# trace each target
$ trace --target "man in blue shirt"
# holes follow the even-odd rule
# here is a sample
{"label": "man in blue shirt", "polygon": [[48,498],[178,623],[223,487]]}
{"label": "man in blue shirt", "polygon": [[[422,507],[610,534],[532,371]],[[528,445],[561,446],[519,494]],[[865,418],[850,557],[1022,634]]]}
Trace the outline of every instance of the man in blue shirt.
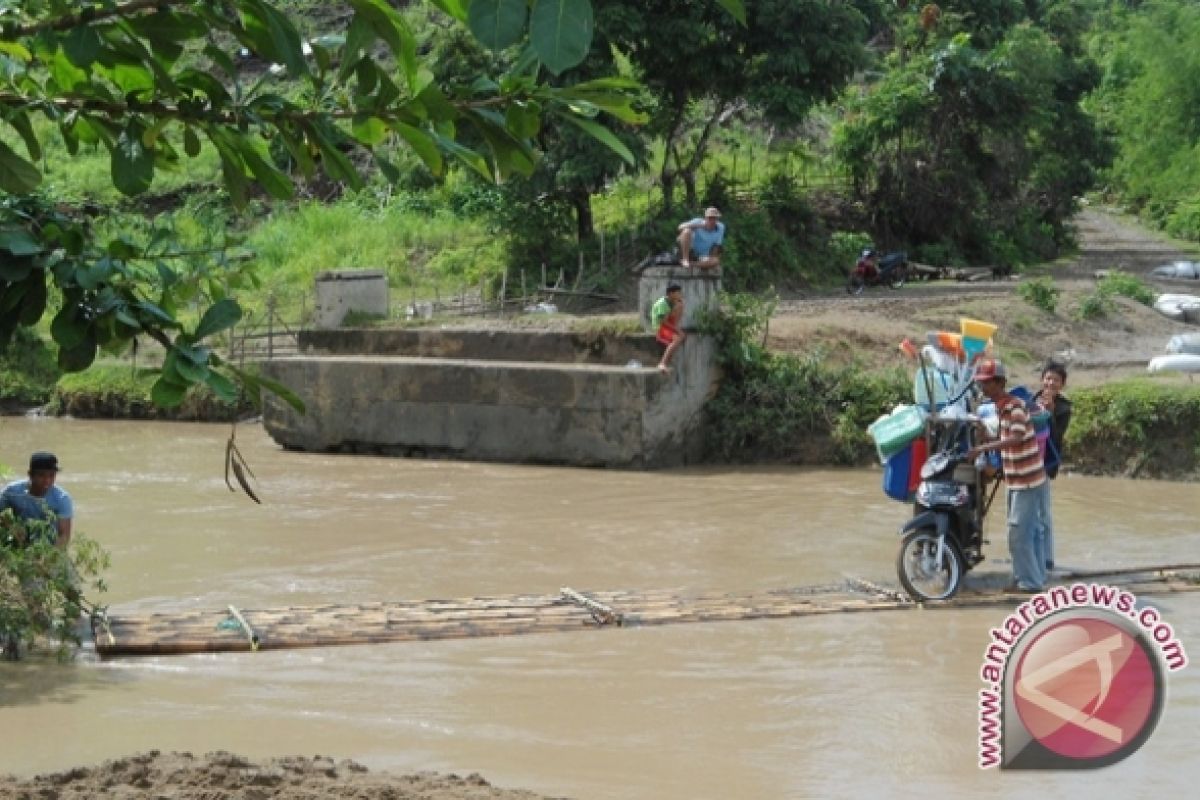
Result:
{"label": "man in blue shirt", "polygon": [[693,219],[680,224],[678,237],[681,265],[685,267],[695,266],[707,269],[719,267],[725,232],[725,225],[720,222],[721,213],[716,207],[708,207],[703,218]]}
{"label": "man in blue shirt", "polygon": [[56,456],[48,452],[36,452],[31,457],[27,479],[9,483],[0,493],[0,512],[10,508],[18,522],[32,520],[52,521],[57,529],[56,547],[65,551],[71,538],[73,512],[73,503],[69,494],[55,484],[59,467]]}

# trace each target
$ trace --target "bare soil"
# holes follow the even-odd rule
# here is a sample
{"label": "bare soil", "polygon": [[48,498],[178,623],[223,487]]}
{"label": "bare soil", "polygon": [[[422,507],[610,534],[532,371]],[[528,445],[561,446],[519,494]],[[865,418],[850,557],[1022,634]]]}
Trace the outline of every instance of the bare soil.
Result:
{"label": "bare soil", "polygon": [[256,763],[229,753],[217,752],[198,757],[188,753],[163,753],[152,751],[91,766],[22,780],[0,775],[0,797],[18,800],[89,800],[102,797],[117,800],[311,800],[330,798],[353,800],[552,800],[544,796],[525,791],[495,788],[476,773],[465,777],[427,773],[400,775],[372,772],[350,760],[337,761],[327,757],[285,757]]}
{"label": "bare soil", "polygon": [[[810,352],[819,348],[832,359],[881,368],[900,363],[897,345],[906,336],[922,343],[928,330],[958,331],[960,317],[984,320],[1000,326],[993,340],[998,355],[1007,362],[1017,381],[1028,383],[1038,377],[1040,365],[1052,357],[1068,364],[1071,386],[1092,386],[1146,373],[1148,359],[1163,353],[1170,336],[1198,328],[1170,320],[1153,309],[1126,298],[1116,298],[1116,311],[1100,319],[1082,320],[1077,316],[1081,301],[1095,290],[1097,271],[1122,270],[1139,276],[1159,293],[1200,294],[1200,281],[1160,280],[1148,274],[1154,267],[1177,260],[1196,260],[1196,252],[1148,231],[1112,212],[1087,209],[1076,219],[1081,252],[1075,257],[1027,271],[1027,275],[1048,275],[1061,292],[1053,315],[1025,301],[1017,292],[1018,278],[970,283],[947,281],[909,283],[903,289],[873,288],[857,298],[835,291],[784,297],[769,326],[768,345],[782,352]],[[1186,376],[1163,376],[1165,381],[1188,381]]]}

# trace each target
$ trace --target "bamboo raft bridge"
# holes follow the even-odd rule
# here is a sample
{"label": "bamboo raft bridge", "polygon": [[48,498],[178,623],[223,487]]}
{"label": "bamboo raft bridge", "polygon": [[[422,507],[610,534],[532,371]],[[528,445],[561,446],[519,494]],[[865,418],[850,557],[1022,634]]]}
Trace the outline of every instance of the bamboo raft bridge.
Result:
{"label": "bamboo raft bridge", "polygon": [[[92,634],[100,657],[173,655],[403,642],[688,623],[797,617],[844,612],[944,609],[1015,605],[1030,599],[1029,595],[1001,588],[1009,576],[996,573],[977,574],[951,601],[919,604],[895,589],[850,576],[839,584],[729,593],[684,594],[670,590],[581,592],[565,587],[556,594],[499,596],[443,600],[310,606],[257,610],[227,609],[93,617]],[[1102,583],[1142,597],[1200,590],[1200,563],[1101,570],[1073,570],[1057,576],[1047,589],[1079,583]]]}

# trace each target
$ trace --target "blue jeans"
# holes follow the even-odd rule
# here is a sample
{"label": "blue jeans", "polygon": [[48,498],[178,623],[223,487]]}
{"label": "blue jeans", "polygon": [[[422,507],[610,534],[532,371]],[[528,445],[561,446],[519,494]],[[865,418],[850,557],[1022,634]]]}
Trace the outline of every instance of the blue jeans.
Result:
{"label": "blue jeans", "polygon": [[1054,563],[1054,528],[1052,514],[1052,503],[1049,480],[1047,480],[1043,506],[1040,515],[1040,523],[1038,527],[1039,540],[1041,545],[1047,570],[1051,568]]}
{"label": "blue jeans", "polygon": [[1046,578],[1045,555],[1042,536],[1043,514],[1049,503],[1049,482],[1043,482],[1040,486],[1026,489],[1008,489],[1007,494],[1008,543],[1012,561],[1014,578],[1019,588],[1037,590],[1044,588]]}

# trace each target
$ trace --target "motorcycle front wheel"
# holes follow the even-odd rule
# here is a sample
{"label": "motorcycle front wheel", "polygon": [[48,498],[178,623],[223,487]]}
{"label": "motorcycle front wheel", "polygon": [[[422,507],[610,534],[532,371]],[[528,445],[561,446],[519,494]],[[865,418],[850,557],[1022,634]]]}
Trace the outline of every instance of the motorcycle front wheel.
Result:
{"label": "motorcycle front wheel", "polygon": [[958,550],[948,540],[942,548],[941,559],[938,558],[939,537],[933,528],[921,528],[906,535],[902,541],[897,559],[897,569],[900,582],[907,593],[917,602],[948,600],[958,591],[964,572],[964,566]]}
{"label": "motorcycle front wheel", "polygon": [[893,289],[901,289],[907,280],[907,267],[900,267],[890,276],[888,284]]}

